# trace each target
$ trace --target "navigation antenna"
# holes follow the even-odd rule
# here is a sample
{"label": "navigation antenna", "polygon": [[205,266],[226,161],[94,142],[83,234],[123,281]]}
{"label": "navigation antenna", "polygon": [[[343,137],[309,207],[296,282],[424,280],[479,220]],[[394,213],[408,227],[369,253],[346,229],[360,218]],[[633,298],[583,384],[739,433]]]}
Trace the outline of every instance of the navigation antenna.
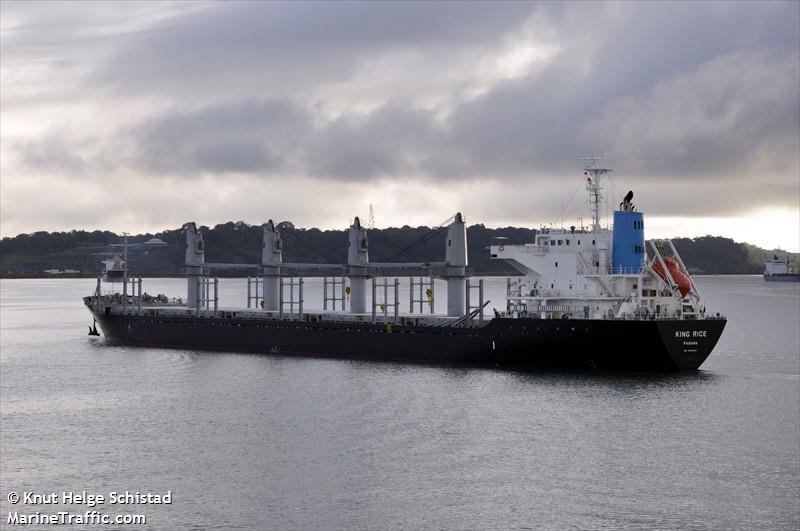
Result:
{"label": "navigation antenna", "polygon": [[596,234],[600,228],[601,205],[603,199],[602,192],[602,176],[614,170],[600,167],[600,163],[606,160],[606,157],[582,157],[578,160],[584,161],[584,174],[587,178],[586,190],[589,192],[589,204],[593,216],[592,229]]}
{"label": "navigation antenna", "polygon": [[369,228],[374,229],[375,227],[375,222],[373,206],[371,203],[369,206],[369,211],[368,224]]}

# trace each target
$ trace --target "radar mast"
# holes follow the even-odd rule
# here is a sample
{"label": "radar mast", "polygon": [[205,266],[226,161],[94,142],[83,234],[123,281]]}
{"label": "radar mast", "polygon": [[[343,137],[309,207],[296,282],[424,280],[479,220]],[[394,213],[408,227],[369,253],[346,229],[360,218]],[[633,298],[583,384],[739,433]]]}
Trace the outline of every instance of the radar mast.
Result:
{"label": "radar mast", "polygon": [[587,178],[586,190],[589,192],[589,203],[593,218],[592,223],[592,229],[595,234],[600,230],[601,203],[603,199],[602,192],[603,188],[602,183],[602,176],[614,170],[601,167],[600,163],[607,159],[604,157],[582,157],[578,160],[584,161],[584,174]]}

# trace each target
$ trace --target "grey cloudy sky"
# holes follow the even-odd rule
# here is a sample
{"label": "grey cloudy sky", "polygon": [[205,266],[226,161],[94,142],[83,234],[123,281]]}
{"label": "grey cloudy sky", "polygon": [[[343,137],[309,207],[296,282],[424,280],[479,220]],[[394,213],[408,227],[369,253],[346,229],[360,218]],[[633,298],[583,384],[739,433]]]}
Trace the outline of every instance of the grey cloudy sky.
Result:
{"label": "grey cloudy sky", "polygon": [[105,228],[135,232],[175,227],[190,219],[209,225],[230,220],[290,219],[300,226],[343,227],[374,204],[377,226],[435,224],[460,209],[471,223],[537,226],[587,216],[579,156],[604,154],[615,171],[607,191],[613,205],[630,188],[648,217],[651,236],[719,234],[758,244],[798,250],[800,241],[800,2],[517,2],[513,3],[335,2],[197,2],[1,2],[0,7],[0,230],[4,237],[30,231]]}

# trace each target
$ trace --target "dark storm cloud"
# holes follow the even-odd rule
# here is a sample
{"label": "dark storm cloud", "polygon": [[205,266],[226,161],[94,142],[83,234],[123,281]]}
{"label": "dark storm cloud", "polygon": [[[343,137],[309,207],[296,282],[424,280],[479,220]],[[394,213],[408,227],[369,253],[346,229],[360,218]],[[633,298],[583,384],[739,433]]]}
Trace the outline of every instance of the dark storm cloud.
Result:
{"label": "dark storm cloud", "polygon": [[[438,149],[446,149],[450,141],[448,132],[436,123],[428,112],[397,105],[387,105],[363,116],[344,116],[323,125],[315,125],[313,113],[286,100],[256,101],[249,100],[185,111],[169,112],[120,131],[111,138],[85,138],[78,142],[52,134],[44,140],[18,144],[17,152],[28,166],[48,171],[85,176],[87,158],[97,163],[115,158],[118,164],[145,174],[193,178],[199,174],[243,173],[256,175],[293,174],[336,180],[361,181],[387,176],[410,175],[425,177],[436,175],[431,169]],[[102,155],[78,155],[87,146],[98,148]]]}
{"label": "dark storm cloud", "polygon": [[[149,31],[124,37],[118,53],[90,78],[92,83],[111,84],[116,90],[139,93],[184,90],[195,92],[211,88],[223,91],[247,86],[253,95],[263,91],[270,93],[273,84],[284,88],[288,85],[349,78],[362,60],[393,50],[445,48],[457,53],[460,47],[477,44],[486,45],[520,26],[532,9],[532,5],[524,2],[223,2],[172,20]],[[247,83],[264,83],[248,87]]]}
{"label": "dark storm cloud", "polygon": [[133,164],[144,172],[159,174],[192,175],[196,173],[255,173],[278,169],[286,169],[309,133],[310,125],[307,114],[285,101],[255,102],[227,104],[193,111],[176,111],[150,120],[134,128],[121,131],[116,140],[121,143],[135,145]]}
{"label": "dark storm cloud", "polygon": [[[91,81],[124,93],[184,95],[187,103],[162,110],[155,116],[121,128],[109,139],[85,139],[82,145],[97,144],[95,160],[112,161],[147,176],[241,173],[255,177],[303,175],[326,180],[360,181],[390,177],[426,180],[471,179],[505,181],[575,172],[579,155],[606,153],[623,173],[707,182],[762,180],[765,202],[796,206],[784,190],[796,186],[800,162],[800,56],[800,4],[771,2],[474,4],[408,3],[258,3],[216,4],[123,38],[120,48],[88,76]],[[293,96],[297,93],[312,93],[311,101],[324,101],[327,94],[313,91],[331,80],[351,80],[365,59],[411,49],[437,58],[442,66],[468,48],[491,52],[504,38],[522,38],[519,33],[560,46],[552,61],[517,79],[493,79],[479,97],[457,100],[445,115],[405,99],[392,99],[369,112],[344,112],[331,120]],[[77,145],[71,159],[48,138],[46,143],[26,143],[18,149],[28,166],[67,172],[91,166],[93,158]],[[734,194],[714,206],[720,212],[742,208],[752,198]],[[710,195],[693,197],[689,210],[708,207]],[[438,72],[421,69],[406,76],[436,76]]]}
{"label": "dark storm cloud", "polygon": [[318,129],[308,140],[306,165],[310,175],[347,179],[363,180],[384,177],[434,176],[430,162],[446,149],[449,142],[449,134],[443,126],[437,124],[430,112],[390,103],[362,117],[342,117]]}
{"label": "dark storm cloud", "polygon": [[574,166],[575,153],[606,152],[626,171],[642,171],[674,177],[746,178],[753,163],[761,170],[773,170],[797,159],[799,107],[798,53],[783,50],[773,53],[735,54],[712,60],[644,91],[620,95],[600,106],[593,97],[594,87],[590,75],[580,84],[566,72],[555,72],[496,90],[477,101],[461,107],[452,119],[454,143],[463,149],[462,159],[472,171],[487,174],[498,170],[509,175],[541,170],[559,172]]}
{"label": "dark storm cloud", "polygon": [[22,156],[23,162],[30,167],[44,169],[64,174],[78,176],[83,175],[86,169],[86,162],[82,156],[78,154],[77,145],[58,133],[51,133],[33,141],[23,142],[17,145],[17,150]]}
{"label": "dark storm cloud", "polygon": [[568,49],[542,74],[500,85],[479,100],[460,107],[451,120],[455,144],[461,147],[464,167],[489,175],[573,169],[575,154],[606,152],[625,170],[691,177],[737,176],[733,170],[756,159],[796,161],[797,156],[800,85],[798,81],[800,37],[797,24],[800,4],[707,3],[690,4],[666,3],[625,3],[612,10],[603,4],[567,8],[568,13],[550,8],[538,21],[537,28],[559,23],[559,35],[588,35],[588,41]]}

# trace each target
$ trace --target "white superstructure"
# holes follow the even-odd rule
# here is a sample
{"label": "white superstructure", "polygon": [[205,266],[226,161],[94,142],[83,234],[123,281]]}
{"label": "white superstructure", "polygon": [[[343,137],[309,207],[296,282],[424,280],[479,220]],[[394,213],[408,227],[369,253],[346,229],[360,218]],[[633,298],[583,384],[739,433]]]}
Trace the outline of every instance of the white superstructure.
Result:
{"label": "white superstructure", "polygon": [[624,318],[703,318],[705,310],[699,295],[675,247],[667,240],[644,242],[644,219],[631,202],[634,193],[629,192],[614,215],[615,223],[612,227],[601,225],[603,178],[611,169],[598,167],[596,159],[589,159],[585,172],[592,222],[591,227],[570,227],[566,229],[543,228],[537,234],[534,242],[521,245],[509,245],[502,241],[495,242],[490,249],[492,258],[506,260],[525,276],[509,282],[507,313],[514,315],[534,315],[543,318],[582,318],[591,319]]}
{"label": "white superstructure", "polygon": [[794,264],[788,257],[780,258],[774,254],[773,259],[765,261],[765,267],[764,276],[789,275],[798,273],[795,270]]}

